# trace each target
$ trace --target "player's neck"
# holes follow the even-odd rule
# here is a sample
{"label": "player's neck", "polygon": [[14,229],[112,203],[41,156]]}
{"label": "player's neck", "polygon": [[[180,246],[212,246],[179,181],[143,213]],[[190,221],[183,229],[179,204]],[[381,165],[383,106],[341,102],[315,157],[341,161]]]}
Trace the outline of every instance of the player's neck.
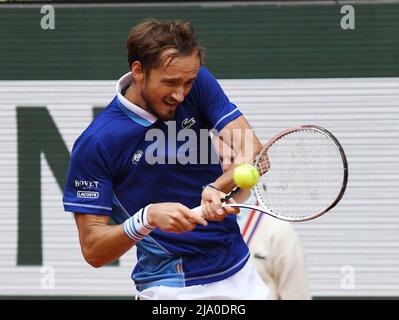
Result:
{"label": "player's neck", "polygon": [[148,111],[148,109],[142,97],[135,86],[133,85],[135,84],[130,84],[130,85],[126,90],[124,94],[123,94],[126,99],[130,102],[139,107],[147,111]]}

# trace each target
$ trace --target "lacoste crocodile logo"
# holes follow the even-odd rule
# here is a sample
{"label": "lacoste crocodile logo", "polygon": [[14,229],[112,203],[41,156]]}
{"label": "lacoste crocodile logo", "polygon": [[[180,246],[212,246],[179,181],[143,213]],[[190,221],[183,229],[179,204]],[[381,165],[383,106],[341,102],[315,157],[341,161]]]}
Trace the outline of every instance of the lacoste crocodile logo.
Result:
{"label": "lacoste crocodile logo", "polygon": [[182,121],[181,125],[183,129],[189,128],[196,123],[196,121],[193,117],[190,119],[186,118]]}

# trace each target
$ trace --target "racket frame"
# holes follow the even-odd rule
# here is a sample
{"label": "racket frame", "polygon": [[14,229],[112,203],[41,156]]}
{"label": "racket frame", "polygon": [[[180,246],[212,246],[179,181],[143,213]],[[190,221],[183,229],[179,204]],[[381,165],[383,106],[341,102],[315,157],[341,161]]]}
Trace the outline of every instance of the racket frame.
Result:
{"label": "racket frame", "polygon": [[255,167],[258,167],[259,162],[264,154],[269,150],[272,145],[280,139],[289,134],[294,132],[308,130],[314,130],[329,137],[333,142],[338,151],[341,156],[343,167],[343,179],[341,188],[335,200],[327,207],[312,214],[305,217],[285,217],[280,215],[269,208],[263,201],[259,193],[258,184],[253,187],[256,199],[261,206],[242,204],[228,204],[232,207],[248,208],[246,209],[256,210],[282,220],[292,222],[302,222],[311,220],[320,216],[327,212],[337,205],[337,204],[342,198],[346,189],[348,178],[348,166],[345,153],[341,145],[334,135],[324,128],[316,125],[303,125],[289,128],[279,133],[267,142],[257,156],[254,163]]}

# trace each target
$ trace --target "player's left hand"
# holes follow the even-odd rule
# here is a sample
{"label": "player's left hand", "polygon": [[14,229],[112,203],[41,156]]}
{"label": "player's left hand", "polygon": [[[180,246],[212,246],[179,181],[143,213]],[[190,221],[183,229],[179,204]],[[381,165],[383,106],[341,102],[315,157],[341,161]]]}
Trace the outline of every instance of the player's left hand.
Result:
{"label": "player's left hand", "polygon": [[[239,208],[233,208],[227,205],[222,206],[221,200],[226,196],[226,194],[215,189],[210,187],[205,187],[202,193],[202,197],[201,201],[202,211],[204,218],[209,221],[222,221],[227,215],[232,214],[237,214],[240,212]],[[229,199],[226,203],[235,203],[234,199]]]}

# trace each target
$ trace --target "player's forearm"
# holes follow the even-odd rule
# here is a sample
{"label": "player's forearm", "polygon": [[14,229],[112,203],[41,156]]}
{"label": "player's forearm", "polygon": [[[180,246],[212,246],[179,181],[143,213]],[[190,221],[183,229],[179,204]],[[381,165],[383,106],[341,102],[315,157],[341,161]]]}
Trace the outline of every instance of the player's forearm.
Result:
{"label": "player's forearm", "polygon": [[236,156],[232,165],[227,171],[214,182],[214,184],[217,188],[226,193],[230,192],[235,186],[233,179],[233,173],[236,166],[245,163],[252,164],[262,149],[263,146],[253,131],[244,117],[240,116],[226,125],[220,132],[219,136],[224,142],[234,150]]}
{"label": "player's forearm", "polygon": [[123,224],[114,226],[104,225],[92,225],[88,234],[81,241],[81,246],[85,260],[92,266],[97,268],[112,262],[120,257],[136,244],[136,242],[128,237],[124,231]]}

